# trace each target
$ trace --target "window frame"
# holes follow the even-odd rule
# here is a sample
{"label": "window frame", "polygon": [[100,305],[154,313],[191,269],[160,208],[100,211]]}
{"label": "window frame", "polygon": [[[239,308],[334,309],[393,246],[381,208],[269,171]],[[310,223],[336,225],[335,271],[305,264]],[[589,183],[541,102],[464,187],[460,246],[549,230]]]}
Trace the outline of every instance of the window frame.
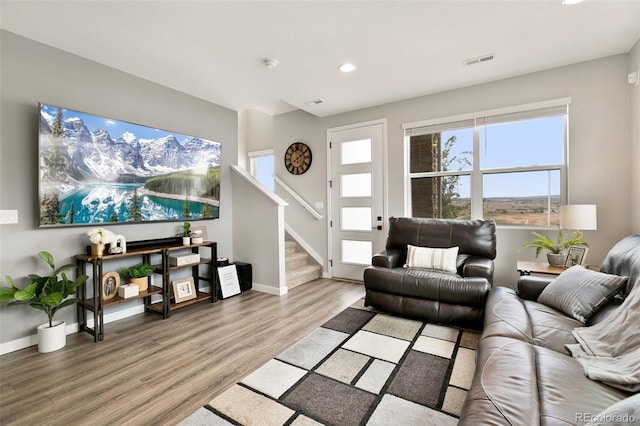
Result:
{"label": "window frame", "polygon": [[[484,219],[483,204],[483,179],[484,175],[545,171],[560,171],[560,205],[566,204],[568,199],[569,133],[569,113],[571,98],[561,98],[552,100],[507,107],[427,120],[405,123],[402,126],[404,133],[404,178],[405,216],[412,217],[412,204],[411,183],[412,179],[452,176],[470,176],[470,185],[471,219]],[[527,118],[538,119],[548,116],[563,116],[563,133],[562,162],[555,164],[490,168],[482,169],[480,155],[480,130],[482,126],[493,124],[491,118],[519,114],[524,116],[519,119],[515,118],[502,121],[506,123],[521,121]],[[472,166],[471,170],[423,172],[410,173],[411,136],[421,134],[427,134],[417,129],[429,127],[433,128],[432,133],[442,132],[456,127],[457,123],[472,123],[473,137]],[[557,225],[533,225],[499,224],[500,228],[525,229],[555,229]],[[560,108],[567,108],[563,114],[554,113],[549,115],[544,115],[543,110],[554,110]],[[463,126],[457,128],[469,128],[469,126]]]}
{"label": "window frame", "polygon": [[[246,153],[249,160],[249,172],[257,181],[258,177],[257,174],[258,170],[257,163],[258,159],[262,157],[273,156],[274,158],[274,181],[275,179],[275,157],[273,149],[265,149],[263,150],[253,151]],[[275,182],[274,184],[274,190],[275,188]]]}

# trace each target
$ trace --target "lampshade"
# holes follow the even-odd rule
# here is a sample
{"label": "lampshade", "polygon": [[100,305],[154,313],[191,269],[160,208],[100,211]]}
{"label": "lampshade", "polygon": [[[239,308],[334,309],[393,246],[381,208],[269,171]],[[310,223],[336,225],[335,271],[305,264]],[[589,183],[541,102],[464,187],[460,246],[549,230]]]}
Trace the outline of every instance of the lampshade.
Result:
{"label": "lampshade", "polygon": [[596,205],[590,204],[577,204],[575,205],[565,205],[561,206],[560,217],[560,226],[562,229],[585,230],[597,230],[597,210]]}

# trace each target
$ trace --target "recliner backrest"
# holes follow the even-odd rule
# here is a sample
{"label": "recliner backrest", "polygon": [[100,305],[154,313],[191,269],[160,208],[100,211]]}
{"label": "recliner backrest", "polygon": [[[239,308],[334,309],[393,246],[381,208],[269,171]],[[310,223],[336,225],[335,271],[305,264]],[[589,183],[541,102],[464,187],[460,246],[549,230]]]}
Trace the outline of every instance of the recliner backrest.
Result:
{"label": "recliner backrest", "polygon": [[496,254],[496,225],[494,220],[467,220],[391,217],[389,221],[389,233],[386,246],[387,249],[393,249],[402,250],[406,257],[407,244],[423,247],[442,248],[459,247],[459,253],[476,256],[482,256],[495,260]]}

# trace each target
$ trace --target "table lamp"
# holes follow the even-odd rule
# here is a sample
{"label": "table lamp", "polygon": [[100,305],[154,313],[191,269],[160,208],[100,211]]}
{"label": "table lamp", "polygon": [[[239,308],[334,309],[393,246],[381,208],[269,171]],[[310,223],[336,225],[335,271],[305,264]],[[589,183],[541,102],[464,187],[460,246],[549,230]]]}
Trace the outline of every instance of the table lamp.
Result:
{"label": "table lamp", "polygon": [[578,231],[589,230],[597,230],[597,208],[595,204],[576,204],[572,205],[565,205],[561,206],[560,215],[560,229],[569,229]]}

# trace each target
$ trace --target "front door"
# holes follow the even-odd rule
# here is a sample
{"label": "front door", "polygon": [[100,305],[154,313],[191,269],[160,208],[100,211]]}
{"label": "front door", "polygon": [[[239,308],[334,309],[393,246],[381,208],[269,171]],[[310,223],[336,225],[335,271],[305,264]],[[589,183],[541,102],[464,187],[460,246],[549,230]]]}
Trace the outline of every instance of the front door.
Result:
{"label": "front door", "polygon": [[330,216],[329,225],[331,272],[332,277],[358,280],[362,280],[364,268],[370,265],[372,256],[384,248],[386,223],[384,197],[384,143],[386,128],[386,120],[328,130],[331,180],[330,189]]}

